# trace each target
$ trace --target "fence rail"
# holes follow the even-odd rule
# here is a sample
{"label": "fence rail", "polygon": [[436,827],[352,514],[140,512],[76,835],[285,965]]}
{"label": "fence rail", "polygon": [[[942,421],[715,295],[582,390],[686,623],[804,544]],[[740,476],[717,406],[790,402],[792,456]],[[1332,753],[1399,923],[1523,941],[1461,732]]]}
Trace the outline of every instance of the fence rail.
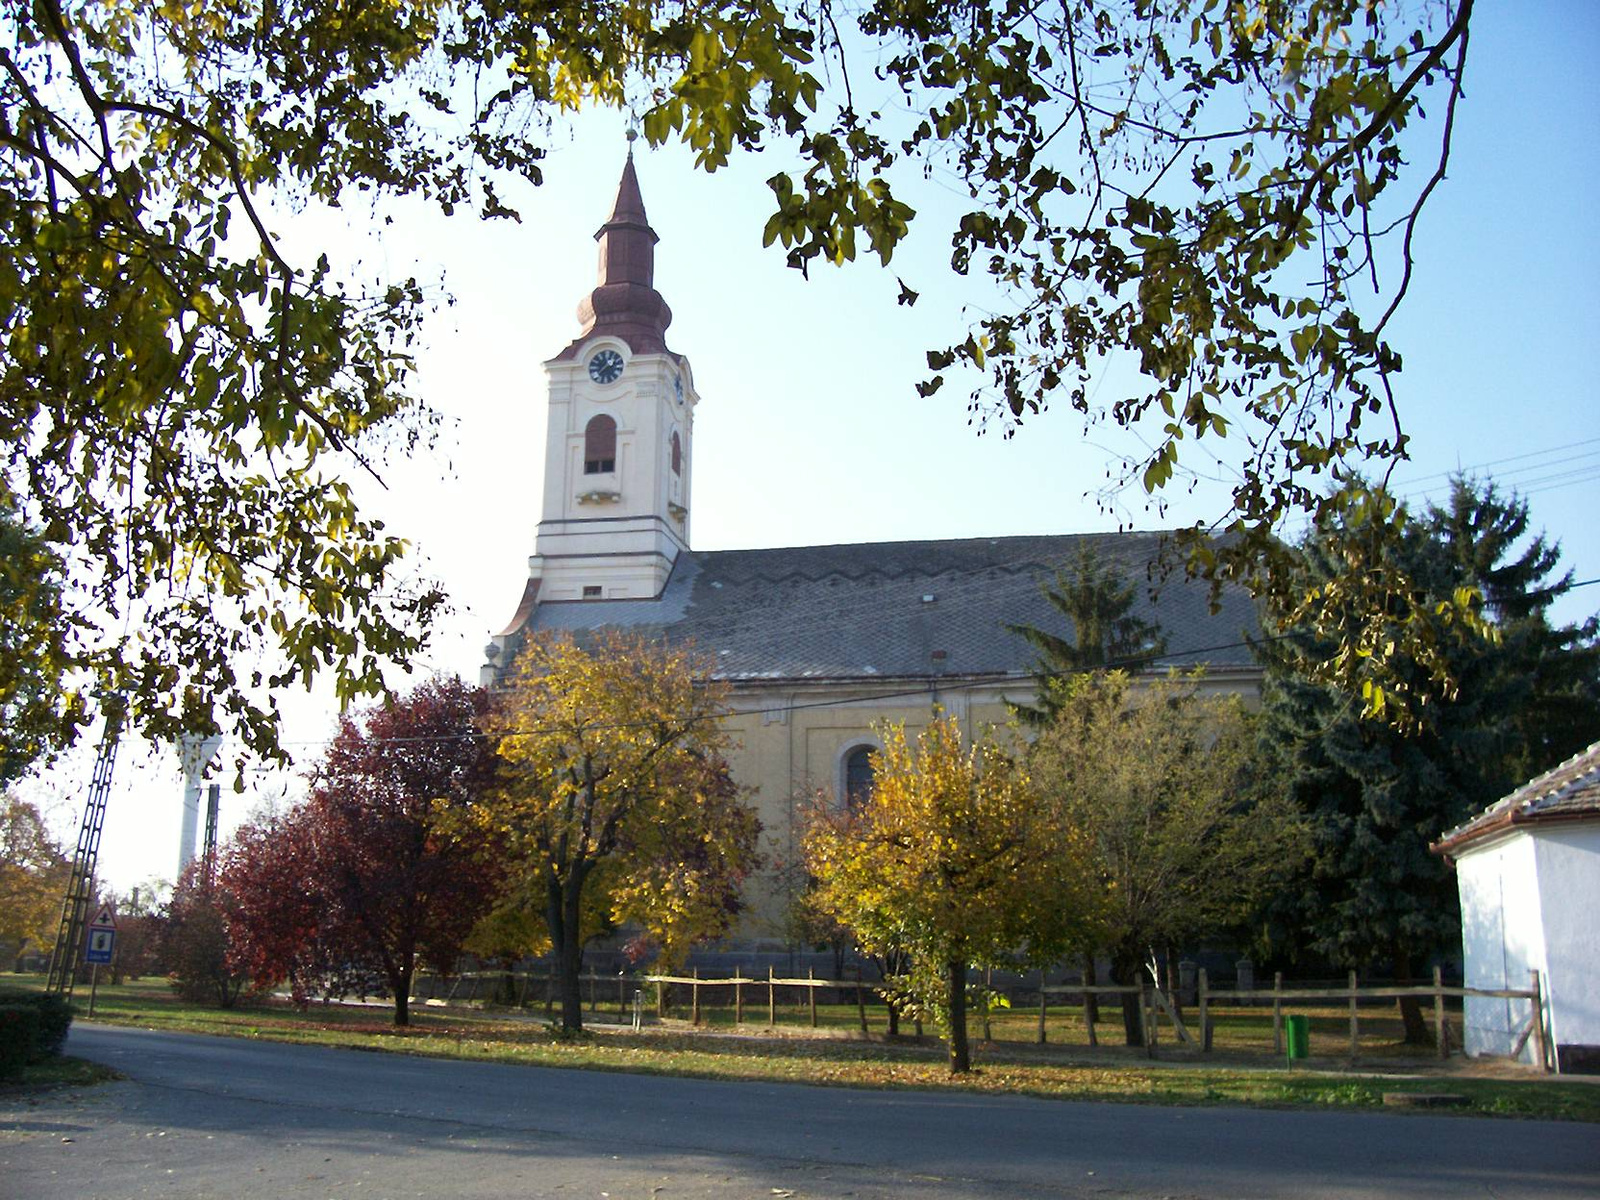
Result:
{"label": "fence rail", "polygon": [[[1199,969],[1194,989],[1197,1028],[1192,1032],[1181,1014],[1186,1005],[1150,982],[1133,985],[1040,982],[1030,986],[992,987],[988,974],[974,1010],[984,1040],[990,1040],[991,995],[1002,996],[1015,1012],[1017,995],[1037,995],[1037,1044],[1047,1043],[1047,1019],[1052,999],[1074,997],[1083,1009],[1087,1045],[1098,1046],[1092,1009],[1101,996],[1137,1000],[1139,1027],[1146,1052],[1154,1056],[1163,1018],[1179,1041],[1207,1054],[1213,1050],[1214,1010],[1219,1004],[1271,1006],[1274,1054],[1285,1051],[1284,1004],[1347,1004],[1349,1058],[1358,1057],[1361,1003],[1414,997],[1431,1003],[1438,1058],[1447,1059],[1451,1051],[1446,999],[1485,998],[1529,1001],[1529,1013],[1508,1056],[1515,1060],[1532,1039],[1535,1061],[1544,1071],[1552,1071],[1539,972],[1533,971],[1527,989],[1488,989],[1444,984],[1438,967],[1431,983],[1413,985],[1361,985],[1354,970],[1343,987],[1284,986],[1282,972],[1275,974],[1271,988],[1212,988],[1204,969]],[[669,988],[689,988],[692,1023],[703,1022],[705,994],[725,996],[730,988],[735,1023],[745,1024],[748,988],[765,1000],[767,1025],[777,1026],[779,989],[803,991],[811,1028],[818,1027],[818,992],[831,991],[854,995],[860,1031],[869,1032],[866,1004],[869,994],[883,995],[893,980],[855,978],[781,977],[769,970],[765,977],[737,973],[727,976],[651,974],[583,974],[578,979],[591,1011],[598,1013],[614,994],[619,1017],[639,1022],[645,985],[654,985],[657,1016],[667,1013]],[[544,1007],[548,1013],[556,1002],[554,972],[467,971],[451,977],[446,1002],[468,987],[464,1000],[477,1000],[484,980],[499,986],[512,979],[514,1005],[525,1007],[534,982],[542,981]]]}

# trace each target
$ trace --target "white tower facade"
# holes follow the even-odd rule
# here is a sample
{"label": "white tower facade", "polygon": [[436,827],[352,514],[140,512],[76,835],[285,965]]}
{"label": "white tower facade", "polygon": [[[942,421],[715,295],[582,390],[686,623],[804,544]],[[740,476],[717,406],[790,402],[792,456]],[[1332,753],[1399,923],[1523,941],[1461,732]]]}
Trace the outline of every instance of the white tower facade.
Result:
{"label": "white tower facade", "polygon": [[599,256],[597,285],[577,307],[582,331],[559,355],[544,363],[548,397],[548,419],[541,515],[524,596],[513,622],[488,646],[483,681],[490,684],[509,663],[538,605],[546,601],[652,599],[663,591],[679,554],[690,546],[694,416],[699,397],[687,359],[669,349],[664,338],[672,313],[653,283],[655,234],[648,222],[630,150],[610,217],[596,234]]}
{"label": "white tower facade", "polygon": [[687,361],[667,348],[664,334],[672,314],[653,284],[655,234],[647,219],[630,150],[610,217],[596,234],[599,253],[597,285],[578,307],[583,331],[560,355],[545,363],[549,404],[542,516],[530,569],[541,600],[653,598],[661,592],[679,552],[688,548],[693,416],[698,397]]}
{"label": "white tower facade", "polygon": [[667,351],[636,353],[620,335],[599,332],[578,341],[576,354],[546,362],[549,401],[542,513],[529,574],[540,581],[539,598],[546,600],[652,598],[661,592],[678,554],[689,546],[694,409],[698,400],[687,361]]}
{"label": "white tower facade", "polygon": [[178,859],[178,875],[182,872],[196,856],[199,824],[199,806],[204,787],[204,775],[220,749],[223,739],[220,734],[205,736],[185,734],[180,738],[179,751],[184,777],[184,788]]}

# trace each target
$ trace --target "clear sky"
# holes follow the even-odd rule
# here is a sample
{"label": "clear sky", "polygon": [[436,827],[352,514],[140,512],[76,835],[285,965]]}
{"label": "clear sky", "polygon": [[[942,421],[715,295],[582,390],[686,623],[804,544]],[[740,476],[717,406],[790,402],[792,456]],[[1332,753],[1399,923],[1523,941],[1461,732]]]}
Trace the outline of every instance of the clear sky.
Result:
{"label": "clear sky", "polygon": [[[691,360],[702,400],[696,416],[692,543],[702,549],[1063,532],[1170,525],[1218,516],[1217,488],[1202,486],[1162,518],[1133,495],[1108,513],[1095,500],[1113,444],[1065,408],[1029,421],[1012,439],[977,435],[967,422],[964,389],[948,387],[931,401],[915,396],[925,350],[956,333],[964,304],[982,308],[983,289],[948,276],[948,215],[960,200],[937,180],[913,201],[928,219],[887,271],[865,261],[843,270],[816,268],[807,282],[759,243],[770,195],[763,181],[783,164],[759,156],[707,177],[681,150],[639,150],[637,171],[658,244],[656,284],[675,312],[668,343]],[[1413,293],[1392,337],[1405,357],[1399,396],[1414,459],[1395,474],[1402,493],[1439,496],[1448,471],[1473,468],[1521,490],[1579,581],[1600,578],[1600,417],[1593,356],[1600,345],[1600,245],[1591,222],[1600,181],[1600,6],[1589,0],[1527,0],[1478,6],[1449,179],[1424,214]],[[578,333],[574,307],[595,281],[594,232],[609,211],[625,150],[621,117],[599,113],[556,135],[542,188],[522,187],[506,198],[522,211],[522,223],[447,220],[406,206],[387,227],[338,226],[316,217],[282,217],[281,232],[306,250],[334,238],[388,274],[443,280],[415,386],[450,422],[436,452],[387,469],[388,492],[372,499],[395,531],[413,539],[457,606],[425,665],[475,679],[486,637],[509,620],[520,596],[538,517],[545,423],[541,365]],[[102,845],[102,877],[118,889],[176,872],[181,787],[175,756],[129,745],[121,755]],[[89,754],[73,754],[27,788],[70,839],[89,774]],[[288,738],[308,765],[336,720],[332,706],[312,696],[291,704]],[[298,779],[252,772],[246,795],[223,791],[224,831],[267,798],[298,795]],[[1600,585],[1578,590],[1557,613],[1570,622],[1600,609]],[[925,297],[913,310],[896,306],[897,276]]]}

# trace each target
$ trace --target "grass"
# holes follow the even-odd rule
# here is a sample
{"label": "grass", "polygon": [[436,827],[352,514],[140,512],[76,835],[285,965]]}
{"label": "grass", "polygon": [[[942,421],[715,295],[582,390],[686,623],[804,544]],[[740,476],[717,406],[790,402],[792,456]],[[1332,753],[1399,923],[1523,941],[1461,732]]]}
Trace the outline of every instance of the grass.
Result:
{"label": "grass", "polygon": [[0,1100],[9,1092],[28,1092],[48,1089],[92,1085],[124,1078],[122,1074],[109,1067],[69,1056],[57,1056],[40,1063],[27,1065],[15,1073],[0,1080]]}
{"label": "grass", "polygon": [[[822,1035],[812,1036],[805,1008],[789,1010],[798,1028],[767,1032],[765,1004],[746,1006],[746,1024],[734,1030],[732,1010],[708,1009],[701,1013],[709,1028],[696,1030],[677,1020],[635,1032],[611,1023],[576,1037],[560,1037],[532,1014],[415,1005],[410,1029],[396,1030],[385,1007],[314,1004],[304,1013],[276,1000],[228,1011],[181,1002],[161,980],[100,987],[95,1020],[121,1025],[494,1062],[731,1080],[800,1082],[838,1086],[999,1093],[1081,1101],[1379,1109],[1385,1091],[1450,1092],[1466,1097],[1462,1113],[1600,1122],[1600,1088],[1577,1081],[1469,1077],[1459,1056],[1446,1068],[1427,1058],[1402,1061],[1397,1055],[1398,1021],[1364,1014],[1363,1057],[1381,1058],[1384,1074],[1346,1072],[1338,1059],[1312,1059],[1310,1069],[1287,1070],[1271,1052],[1270,1012],[1239,1010],[1218,1014],[1217,1055],[1207,1058],[1174,1048],[1168,1034],[1156,1063],[1119,1044],[1120,1014],[1097,1026],[1103,1044],[1093,1051],[1083,1044],[1081,1014],[1051,1013],[1049,1033],[1062,1038],[1043,1048],[1028,1044],[1037,1034],[1037,1012],[999,1014],[992,1020],[993,1044],[975,1044],[976,1072],[952,1079],[934,1038],[890,1042],[852,1032],[858,1019],[855,1005],[818,1006]],[[1341,1013],[1313,1014],[1314,1052],[1333,1041],[1343,1054],[1348,1030]],[[870,1023],[881,1033],[883,1012],[868,1008]],[[1249,1053],[1264,1045],[1268,1056]]]}

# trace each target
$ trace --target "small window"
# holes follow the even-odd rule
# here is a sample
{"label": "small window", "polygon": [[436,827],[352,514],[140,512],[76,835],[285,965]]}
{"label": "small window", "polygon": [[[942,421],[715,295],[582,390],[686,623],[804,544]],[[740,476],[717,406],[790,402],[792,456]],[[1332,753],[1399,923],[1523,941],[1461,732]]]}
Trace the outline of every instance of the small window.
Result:
{"label": "small window", "polygon": [[611,473],[615,471],[616,448],[616,421],[608,415],[603,414],[593,417],[587,424],[585,434],[584,474]]}
{"label": "small window", "polygon": [[582,589],[582,598],[587,599],[597,599],[602,597],[602,589],[601,585],[584,585]]}
{"label": "small window", "polygon": [[850,810],[859,809],[871,799],[875,785],[875,775],[872,758],[875,751],[873,747],[864,745],[851,750],[845,761],[845,803]]}
{"label": "small window", "polygon": [[676,475],[682,475],[682,446],[679,433],[675,431],[671,434],[670,449],[670,461],[672,472]]}

